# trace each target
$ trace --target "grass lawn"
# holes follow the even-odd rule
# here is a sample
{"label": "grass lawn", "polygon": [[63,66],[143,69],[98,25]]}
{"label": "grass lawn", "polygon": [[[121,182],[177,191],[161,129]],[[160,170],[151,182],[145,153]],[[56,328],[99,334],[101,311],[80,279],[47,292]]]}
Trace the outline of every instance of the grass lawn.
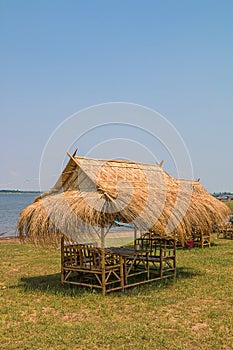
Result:
{"label": "grass lawn", "polygon": [[26,350],[95,349],[170,350],[229,350],[233,348],[233,241],[213,239],[213,247],[204,249],[178,250],[178,267],[176,280],[162,281],[132,288],[122,292],[109,293],[105,298],[99,291],[95,292],[81,287],[61,286],[60,281],[60,250],[47,251],[33,246],[10,242],[0,243],[1,274],[0,286],[1,318],[1,328],[0,346],[1,350],[20,349]]}
{"label": "grass lawn", "polygon": [[230,208],[232,215],[233,213],[233,201],[228,201],[224,203],[229,207],[229,210]]}

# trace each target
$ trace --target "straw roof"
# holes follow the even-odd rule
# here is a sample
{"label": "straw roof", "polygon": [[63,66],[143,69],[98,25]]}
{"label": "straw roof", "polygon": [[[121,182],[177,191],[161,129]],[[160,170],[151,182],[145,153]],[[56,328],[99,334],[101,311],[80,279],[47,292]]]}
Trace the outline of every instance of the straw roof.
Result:
{"label": "straw roof", "polygon": [[129,223],[133,223],[136,228],[142,231],[154,230],[161,235],[169,235],[176,236],[182,241],[192,232],[193,227],[202,225],[211,229],[214,224],[222,223],[229,214],[228,208],[217,200],[206,191],[199,181],[175,179],[168,175],[160,165],[117,160],[100,160],[69,155],[70,160],[53,188],[35,199],[35,201],[21,212],[18,223],[19,235],[21,239],[28,239],[34,242],[49,242],[56,241],[62,233],[69,238],[78,241],[90,241],[91,234],[98,231],[102,227],[110,227],[119,216]]}

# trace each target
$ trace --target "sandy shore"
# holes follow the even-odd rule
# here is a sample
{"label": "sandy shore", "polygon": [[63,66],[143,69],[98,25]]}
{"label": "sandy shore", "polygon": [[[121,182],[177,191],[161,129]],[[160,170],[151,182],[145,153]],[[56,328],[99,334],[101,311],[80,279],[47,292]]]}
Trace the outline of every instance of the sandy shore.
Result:
{"label": "sandy shore", "polygon": [[[126,232],[128,231],[111,232],[111,231],[107,234],[106,238],[111,239],[120,239],[118,238],[132,240],[134,237],[133,232],[131,231]],[[9,242],[16,242],[20,243],[20,241],[18,237],[0,237],[0,243]]]}
{"label": "sandy shore", "polygon": [[0,243],[3,242],[1,243],[8,242],[18,242],[19,244],[20,241],[18,237],[9,237],[1,238],[0,236]]}

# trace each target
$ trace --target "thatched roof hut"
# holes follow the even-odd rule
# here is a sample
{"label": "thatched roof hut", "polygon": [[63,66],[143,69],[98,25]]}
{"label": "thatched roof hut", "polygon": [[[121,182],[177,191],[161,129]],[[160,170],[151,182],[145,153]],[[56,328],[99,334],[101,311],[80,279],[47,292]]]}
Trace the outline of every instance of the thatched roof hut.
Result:
{"label": "thatched roof hut", "polygon": [[69,154],[70,159],[59,179],[51,190],[36,198],[34,202],[21,212],[18,223],[19,238],[30,240],[34,242],[54,242],[63,234],[72,240],[86,242],[92,240],[94,234],[99,234],[101,228],[109,229],[118,217],[131,224],[142,232],[150,230],[156,231],[160,235],[167,235],[176,236],[183,242],[186,236],[190,234],[195,226],[203,225],[211,229],[214,224],[222,223],[229,214],[227,207],[218,201],[205,190],[199,181],[175,179],[168,175],[160,165],[118,160],[100,160],[81,157]]}

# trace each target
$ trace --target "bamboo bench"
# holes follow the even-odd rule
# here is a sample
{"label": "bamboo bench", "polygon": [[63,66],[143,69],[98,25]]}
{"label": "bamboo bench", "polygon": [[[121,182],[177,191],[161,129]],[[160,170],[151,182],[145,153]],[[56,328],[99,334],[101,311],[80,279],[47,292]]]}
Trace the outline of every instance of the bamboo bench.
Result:
{"label": "bamboo bench", "polygon": [[175,276],[176,272],[176,242],[174,239],[158,238],[145,238],[135,239],[135,247],[107,248],[97,248],[90,244],[86,245],[76,243],[64,242],[64,238],[62,238],[61,245],[61,283],[71,284],[101,289],[104,295],[110,291],[123,290],[128,287],[150,282],[160,279]]}
{"label": "bamboo bench", "polygon": [[217,228],[217,238],[229,239],[233,239],[233,224],[231,223],[227,223],[224,225],[219,225]]}
{"label": "bamboo bench", "polygon": [[61,246],[61,282],[64,283],[85,286],[102,289],[104,295],[108,292],[123,289],[124,285],[123,266],[121,257],[114,254],[105,249],[97,248],[91,245],[85,245],[73,243],[65,243],[62,237]]}
{"label": "bamboo bench", "polygon": [[143,249],[149,250],[148,259],[148,263],[150,264],[149,269],[150,274],[149,279],[152,280],[154,279],[156,275],[160,278],[164,278],[168,277],[175,276],[176,272],[176,240],[172,238],[167,238],[153,237],[149,238],[147,237],[143,237],[135,240],[135,245]]}
{"label": "bamboo bench", "polygon": [[210,228],[207,226],[201,225],[198,227],[193,228],[192,232],[193,246],[196,247],[202,247],[200,248],[206,247],[210,247]]}

